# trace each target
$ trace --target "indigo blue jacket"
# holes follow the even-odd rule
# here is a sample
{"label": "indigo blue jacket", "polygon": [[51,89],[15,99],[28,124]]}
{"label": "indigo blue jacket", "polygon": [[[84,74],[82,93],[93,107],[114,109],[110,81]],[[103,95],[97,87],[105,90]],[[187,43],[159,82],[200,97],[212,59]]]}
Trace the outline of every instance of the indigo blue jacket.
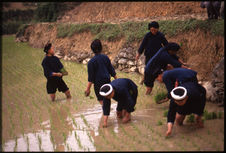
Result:
{"label": "indigo blue jacket", "polygon": [[47,79],[50,79],[48,78],[52,77],[52,73],[54,72],[56,73],[61,72],[59,71],[63,68],[63,64],[60,61],[58,57],[54,56],[47,56],[43,59],[42,64],[42,66],[44,70],[44,74]]}
{"label": "indigo blue jacket", "polygon": [[[166,71],[163,74],[163,81],[165,84],[168,91],[168,98],[171,98],[168,114],[167,118],[167,122],[172,122],[173,124],[175,120],[176,112],[177,112],[182,115],[187,115],[193,113],[197,114],[198,115],[202,115],[204,108],[206,100],[206,90],[199,84],[198,83],[197,76],[197,72],[193,70],[184,68],[174,68],[174,69]],[[184,106],[178,106],[171,97],[170,93],[175,86],[175,81],[178,81],[178,86],[182,86],[186,88],[187,89],[187,93],[188,99]]]}
{"label": "indigo blue jacket", "polygon": [[88,63],[88,81],[94,83],[98,83],[104,80],[110,80],[110,76],[114,77],[116,74],[115,70],[112,65],[110,60],[106,55],[102,54],[96,54]]}
{"label": "indigo blue jacket", "polygon": [[164,48],[166,47],[162,47],[148,62],[145,68],[144,79],[144,84],[149,87],[153,87],[154,85],[155,77],[156,79],[161,69],[166,69],[164,68],[168,65],[166,64],[171,64],[174,68],[181,67],[182,63],[181,64],[178,60],[178,57],[175,55],[170,55],[166,49]]}
{"label": "indigo blue jacket", "polygon": [[205,105],[206,103],[206,89],[199,84],[194,82],[192,82],[188,81],[190,82],[185,82],[180,85],[187,89],[187,94],[188,98],[186,102],[183,106],[180,106],[175,103],[173,99],[170,100],[170,104],[168,113],[167,118],[167,122],[169,122],[174,123],[176,114],[177,111],[180,115],[188,115],[192,113],[199,115],[199,116],[203,114]]}
{"label": "indigo blue jacket", "polygon": [[[113,99],[118,102],[118,105],[123,103],[127,105],[126,106],[132,105],[133,107],[136,103],[137,93],[137,86],[132,80],[125,78],[119,78],[114,80],[110,83],[112,86],[115,92]],[[104,115],[109,115],[110,113],[111,100],[104,98],[103,103],[103,109]],[[133,96],[136,95],[135,97]]]}
{"label": "indigo blue jacket", "polygon": [[154,56],[157,52],[164,44],[164,46],[169,43],[168,42],[165,37],[164,34],[158,31],[156,35],[154,35],[150,32],[146,33],[146,35],[145,35],[143,40],[138,50],[138,51],[141,55],[142,54],[144,50],[144,55],[150,57]]}
{"label": "indigo blue jacket", "polygon": [[168,98],[171,98],[170,95],[171,90],[175,87],[175,82],[178,81],[179,85],[183,84],[185,82],[193,82],[198,83],[197,76],[197,72],[193,70],[184,68],[173,68],[175,69],[164,71],[163,74],[163,78],[162,78],[168,91]]}

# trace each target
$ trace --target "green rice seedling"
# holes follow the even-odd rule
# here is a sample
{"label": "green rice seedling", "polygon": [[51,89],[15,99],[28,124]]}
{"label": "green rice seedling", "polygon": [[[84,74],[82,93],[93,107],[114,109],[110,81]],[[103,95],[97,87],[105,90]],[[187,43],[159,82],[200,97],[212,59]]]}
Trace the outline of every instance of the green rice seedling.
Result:
{"label": "green rice seedling", "polygon": [[150,130],[153,134],[154,132],[154,131],[150,124],[148,124],[142,121],[149,131]]}
{"label": "green rice seedling", "polygon": [[22,130],[22,134],[24,137],[24,127],[23,120],[22,113],[21,111],[19,115],[20,119],[20,125]]}
{"label": "green rice seedling", "polygon": [[73,105],[74,110],[78,110],[78,107],[75,105]]}
{"label": "green rice seedling", "polygon": [[29,152],[29,139],[27,135],[26,139],[27,145],[27,152]]}
{"label": "green rice seedling", "polygon": [[74,118],[72,116],[72,122],[75,127],[79,127],[78,126],[76,123]]}
{"label": "green rice seedling", "polygon": [[76,130],[74,133],[76,141],[77,141],[79,148],[83,149],[81,148],[83,148],[80,140],[76,132]]}
{"label": "green rice seedling", "polygon": [[12,116],[10,116],[10,122],[11,126],[10,130],[9,134],[10,132],[10,136],[13,136],[14,134],[13,129],[15,129],[15,126],[12,120]]}
{"label": "green rice seedling", "polygon": [[162,121],[159,120],[157,124],[159,126],[163,124]]}
{"label": "green rice seedling", "polygon": [[208,131],[208,135],[210,135],[211,134],[209,129]]}
{"label": "green rice seedling", "polygon": [[167,93],[165,92],[158,92],[154,97],[155,102],[157,103],[162,100],[166,98],[167,97]]}
{"label": "green rice seedling", "polygon": [[42,150],[41,145],[42,145],[42,141],[40,136],[38,135],[39,148],[40,152]]}
{"label": "green rice seedling", "polygon": [[194,114],[190,114],[187,119],[187,122],[190,123],[194,123],[195,122],[195,118]]}
{"label": "green rice seedling", "polygon": [[217,151],[220,151],[220,149],[221,148],[217,147]]}
{"label": "green rice seedling", "polygon": [[206,117],[208,117],[205,119],[210,120],[212,119],[212,113],[210,113],[212,112],[208,113]]}
{"label": "green rice seedling", "polygon": [[210,112],[204,111],[204,118],[207,120],[215,119],[219,117],[218,116],[216,112]]}
{"label": "green rice seedling", "polygon": [[198,147],[196,143],[193,141],[192,140],[192,144],[196,149]]}
{"label": "green rice seedling", "polygon": [[55,148],[55,144],[54,139],[52,133],[50,133],[50,140],[53,146],[53,148]]}
{"label": "green rice seedling", "polygon": [[117,150],[117,148],[114,143],[111,143],[108,138],[107,139],[103,133],[102,134],[103,130],[102,132],[103,128],[101,131],[101,134],[100,134],[102,138],[108,146],[114,147],[112,148],[115,150]]}
{"label": "green rice seedling", "polygon": [[217,116],[215,112],[212,112],[204,111],[204,118],[207,120],[209,120],[217,118]]}
{"label": "green rice seedling", "polygon": [[143,134],[142,133],[134,123],[131,124],[135,130],[135,132],[136,130],[139,135]]}
{"label": "green rice seedling", "polygon": [[87,127],[91,127],[90,126],[85,118],[86,117],[82,114],[80,115],[83,121]]}
{"label": "green rice seedling", "polygon": [[69,147],[68,143],[66,146],[68,151],[72,151],[73,150]]}
{"label": "green rice seedling", "polygon": [[203,117],[204,115],[204,119],[208,120],[208,111],[206,110],[204,110]]}
{"label": "green rice seedling", "polygon": [[157,131],[154,132],[160,137],[162,136],[162,133],[161,133]]}
{"label": "green rice seedling", "polygon": [[15,140],[14,152],[18,151],[17,150],[17,146],[18,144],[17,140],[17,136],[15,139]]}
{"label": "green rice seedling", "polygon": [[214,112],[211,113],[212,119],[216,119],[217,118],[217,114]]}
{"label": "green rice seedling", "polygon": [[215,144],[213,141],[212,146],[213,148],[217,148],[216,142]]}
{"label": "green rice seedling", "polygon": [[164,115],[162,116],[167,117],[168,113],[168,110],[166,110],[165,109],[164,114]]}
{"label": "green rice seedling", "polygon": [[186,139],[188,143],[190,140],[189,138]]}
{"label": "green rice seedling", "polygon": [[220,111],[219,110],[217,117],[217,118],[221,119],[223,115],[224,114]]}
{"label": "green rice seedling", "polygon": [[94,97],[90,95],[89,97],[90,99],[94,99]]}
{"label": "green rice seedling", "polygon": [[[133,139],[133,137],[127,133],[123,126],[120,125],[120,129],[121,129],[124,135],[132,139]],[[133,151],[136,151],[136,147],[135,146],[131,144],[130,146],[132,147]]]}
{"label": "green rice seedling", "polygon": [[205,122],[205,118],[203,118],[201,119],[203,123]]}
{"label": "green rice seedling", "polygon": [[92,137],[88,131],[87,134],[91,143],[94,145],[95,145],[94,141]]}
{"label": "green rice seedling", "polygon": [[62,134],[64,139],[64,143],[66,143],[67,137],[67,135],[63,132]]}

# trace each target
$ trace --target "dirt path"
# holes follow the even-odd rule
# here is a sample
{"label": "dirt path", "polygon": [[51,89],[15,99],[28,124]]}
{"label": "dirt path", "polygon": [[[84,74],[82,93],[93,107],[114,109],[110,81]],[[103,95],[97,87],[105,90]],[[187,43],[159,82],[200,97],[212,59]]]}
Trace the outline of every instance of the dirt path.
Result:
{"label": "dirt path", "polygon": [[205,128],[201,129],[197,129],[193,124],[185,122],[185,126],[179,127],[175,126],[172,137],[165,139],[166,125],[166,117],[163,116],[168,107],[168,103],[157,105],[153,99],[153,95],[162,88],[156,83],[152,96],[145,96],[145,87],[138,84],[140,77],[137,73],[127,73],[117,72],[119,78],[131,78],[138,86],[139,94],[135,112],[133,113],[131,122],[123,125],[121,120],[117,120],[115,114],[116,102],[112,101],[111,113],[109,119],[109,128],[102,128],[102,111],[101,107],[96,100],[93,89],[89,98],[84,96],[87,80],[87,66],[70,62],[62,61],[69,74],[64,80],[68,85],[73,97],[71,101],[67,101],[64,94],[57,92],[57,101],[53,103],[50,101],[45,89],[46,81],[43,75],[43,71],[40,64],[44,55],[42,49],[34,49],[23,43],[15,43],[12,36],[3,37],[2,72],[2,150],[5,151],[224,151],[224,108],[217,107],[215,104],[207,103],[205,109],[209,112],[222,112],[223,116],[219,119],[205,120]]}

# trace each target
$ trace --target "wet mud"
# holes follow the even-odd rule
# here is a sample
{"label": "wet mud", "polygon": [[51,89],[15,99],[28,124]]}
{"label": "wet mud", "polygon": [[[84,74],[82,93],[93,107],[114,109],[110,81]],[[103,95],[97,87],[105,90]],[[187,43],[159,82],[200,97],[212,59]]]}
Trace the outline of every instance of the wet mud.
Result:
{"label": "wet mud", "polygon": [[[126,151],[191,151],[200,150],[204,151],[223,150],[224,146],[224,128],[223,119],[210,120],[205,122],[205,128],[201,129],[196,128],[196,126],[186,122],[182,127],[175,126],[171,137],[167,138],[163,135],[166,131],[166,119],[158,108],[146,109],[136,111],[132,113],[132,119],[129,123],[123,124],[121,119],[117,119],[115,110],[117,104],[116,102],[112,103],[108,124],[108,128],[103,128],[102,125],[103,118],[101,105],[99,104],[94,105],[94,107],[73,113],[74,112],[68,112],[70,106],[70,102],[63,100],[59,100],[57,104],[51,107],[50,119],[42,122],[43,129],[35,132],[27,133],[19,135],[16,139],[9,140],[3,144],[3,151]],[[208,106],[213,109],[215,107]],[[168,104],[162,104],[166,106]],[[219,128],[214,128],[216,126]]]}

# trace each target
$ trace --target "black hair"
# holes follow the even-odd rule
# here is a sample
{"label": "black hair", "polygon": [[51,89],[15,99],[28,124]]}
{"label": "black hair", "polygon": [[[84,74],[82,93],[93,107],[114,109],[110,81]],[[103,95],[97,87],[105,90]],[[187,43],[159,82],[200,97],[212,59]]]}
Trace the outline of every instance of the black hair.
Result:
{"label": "black hair", "polygon": [[44,52],[47,53],[48,53],[49,49],[51,48],[52,44],[48,42],[45,46],[44,48]]}
{"label": "black hair", "polygon": [[99,90],[102,92],[107,93],[110,89],[111,88],[107,85],[105,86],[104,86]]}
{"label": "black hair", "polygon": [[158,22],[154,21],[152,21],[152,22],[148,24],[148,29],[149,31],[151,27],[153,27],[157,29],[159,28],[159,26]]}
{"label": "black hair", "polygon": [[176,89],[173,91],[175,95],[179,95],[180,96],[184,95],[184,92],[186,92],[182,89]]}
{"label": "black hair", "polygon": [[180,47],[177,43],[171,42],[169,43],[165,46],[165,48],[168,52],[170,50],[177,51],[181,48]]}
{"label": "black hair", "polygon": [[102,45],[100,40],[99,39],[95,39],[91,44],[91,47],[92,51],[96,54],[101,52],[102,50]]}

